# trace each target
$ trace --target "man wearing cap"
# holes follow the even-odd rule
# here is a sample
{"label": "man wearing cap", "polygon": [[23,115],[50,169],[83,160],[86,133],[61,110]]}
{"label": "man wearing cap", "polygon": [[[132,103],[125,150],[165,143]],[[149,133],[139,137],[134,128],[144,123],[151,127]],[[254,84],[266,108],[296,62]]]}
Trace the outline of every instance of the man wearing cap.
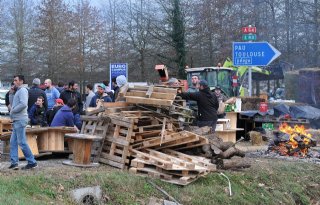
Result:
{"label": "man wearing cap", "polygon": [[105,93],[105,89],[106,89],[104,84],[102,83],[97,86],[97,91],[95,95],[96,96],[93,96],[89,105],[89,107],[96,107],[98,102],[102,100],[104,102],[112,102],[112,99]]}
{"label": "man wearing cap", "polygon": [[48,125],[51,125],[51,123],[53,119],[56,114],[60,109],[61,108],[64,106],[64,103],[62,99],[58,98],[57,100],[56,98],[56,102],[52,110],[49,115],[48,120]]}
{"label": "man wearing cap", "polygon": [[32,86],[28,91],[29,98],[28,101],[28,109],[27,111],[29,112],[32,106],[36,103],[39,96],[42,96],[44,100],[43,107],[44,105],[45,110],[48,110],[48,104],[47,97],[45,91],[41,90],[39,86],[41,83],[39,78],[35,78],[34,80],[33,78]]}
{"label": "man wearing cap", "polygon": [[198,110],[198,126],[200,127],[207,126],[211,126],[212,128],[212,132],[214,132],[216,127],[217,117],[217,112],[219,105],[217,98],[209,89],[207,81],[203,80],[202,79],[199,83],[200,87],[199,88],[199,92],[188,93],[186,92],[177,94],[180,96],[184,99],[189,100],[193,100],[197,102]]}

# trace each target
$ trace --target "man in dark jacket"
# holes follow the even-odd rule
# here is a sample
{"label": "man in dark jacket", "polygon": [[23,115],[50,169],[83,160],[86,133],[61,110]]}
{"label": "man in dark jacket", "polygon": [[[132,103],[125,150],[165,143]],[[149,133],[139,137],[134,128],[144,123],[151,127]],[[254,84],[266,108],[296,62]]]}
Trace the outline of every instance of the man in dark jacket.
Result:
{"label": "man in dark jacket", "polygon": [[108,96],[109,95],[105,93],[105,85],[102,83],[97,86],[97,93],[93,96],[89,105],[89,107],[96,107],[99,100],[102,100],[104,102],[112,102],[112,99]]}
{"label": "man in dark jacket", "polygon": [[115,102],[115,100],[119,92],[119,87],[116,82],[116,77],[115,77],[113,78],[112,79],[112,87],[114,91],[113,97],[112,98],[112,102]]}
{"label": "man in dark jacket", "polygon": [[68,85],[68,89],[63,91],[60,96],[61,99],[63,100],[64,104],[67,104],[70,99],[74,99],[77,103],[77,105],[75,109],[74,108],[74,113],[79,113],[80,115],[83,110],[83,103],[81,99],[81,95],[76,89],[76,83],[74,81],[70,81]]}
{"label": "man in dark jacket", "polygon": [[44,98],[41,96],[40,95],[37,99],[36,103],[34,104],[33,105],[29,111],[29,118],[31,122],[31,125],[39,125],[42,127],[48,126],[46,118],[46,110],[44,106]]}
{"label": "man in dark jacket", "polygon": [[62,107],[56,114],[54,117],[52,122],[50,126],[53,127],[61,126],[74,127],[77,129],[74,122],[74,115],[72,111],[72,110],[76,108],[76,106],[77,102],[73,99],[70,99],[67,104]]}
{"label": "man in dark jacket", "polygon": [[198,126],[200,127],[207,126],[211,126],[212,128],[212,132],[214,132],[216,127],[217,119],[217,111],[219,107],[219,104],[217,98],[214,93],[211,92],[208,86],[208,85],[207,81],[203,80],[202,79],[199,83],[200,87],[199,92],[187,93],[180,93],[179,96],[180,96],[184,99],[189,100],[193,100],[197,102],[198,110]]}
{"label": "man in dark jacket", "polygon": [[39,78],[35,78],[32,83],[32,87],[28,90],[29,95],[28,104],[28,112],[29,112],[31,108],[36,102],[38,97],[41,96],[42,96],[44,100],[44,104],[43,104],[45,109],[48,110],[48,103],[46,94],[43,90],[39,88],[39,86],[41,83]]}

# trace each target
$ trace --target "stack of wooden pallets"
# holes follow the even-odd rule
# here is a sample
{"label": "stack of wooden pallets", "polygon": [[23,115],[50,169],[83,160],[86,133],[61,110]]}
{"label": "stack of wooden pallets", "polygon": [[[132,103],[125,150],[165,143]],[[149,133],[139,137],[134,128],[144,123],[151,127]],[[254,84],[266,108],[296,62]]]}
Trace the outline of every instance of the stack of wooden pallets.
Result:
{"label": "stack of wooden pallets", "polygon": [[169,119],[165,117],[161,118],[153,116],[153,112],[145,111],[123,111],[107,115],[111,118],[111,130],[107,135],[105,139],[99,161],[106,164],[122,169],[129,169],[130,172],[156,177],[169,182],[182,185],[186,185],[195,180],[199,177],[216,170],[215,165],[211,164],[209,160],[201,157],[187,155],[177,151],[180,150],[185,150],[204,145],[209,143],[205,137],[186,131],[177,131],[177,129]]}

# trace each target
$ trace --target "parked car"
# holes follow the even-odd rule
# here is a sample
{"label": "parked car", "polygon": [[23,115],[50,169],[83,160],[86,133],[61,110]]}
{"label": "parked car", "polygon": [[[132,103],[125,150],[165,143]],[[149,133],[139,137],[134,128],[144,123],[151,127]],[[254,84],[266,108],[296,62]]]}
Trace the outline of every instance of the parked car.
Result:
{"label": "parked car", "polygon": [[3,89],[0,89],[0,114],[9,114],[9,112],[7,106],[5,104],[5,97],[6,93],[10,90]]}

